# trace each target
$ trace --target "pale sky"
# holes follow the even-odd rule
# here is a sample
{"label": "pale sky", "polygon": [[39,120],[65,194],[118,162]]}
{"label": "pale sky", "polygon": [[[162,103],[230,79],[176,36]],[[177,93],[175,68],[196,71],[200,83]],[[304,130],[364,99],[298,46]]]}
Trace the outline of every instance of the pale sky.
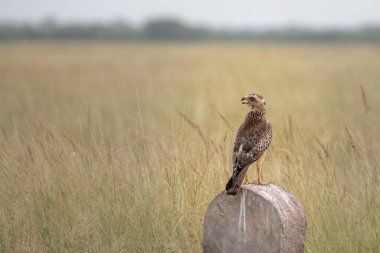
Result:
{"label": "pale sky", "polygon": [[94,0],[0,0],[0,20],[35,21],[47,16],[54,16],[60,21],[91,21],[95,20],[102,21],[117,19],[124,19],[136,24],[142,24],[147,18],[167,16],[177,17],[191,24],[203,24],[213,27],[224,27],[264,28],[272,26],[301,25],[320,27],[336,26],[341,27],[359,26],[365,24],[380,24],[380,0],[261,0],[154,0],[110,0],[106,1]]}

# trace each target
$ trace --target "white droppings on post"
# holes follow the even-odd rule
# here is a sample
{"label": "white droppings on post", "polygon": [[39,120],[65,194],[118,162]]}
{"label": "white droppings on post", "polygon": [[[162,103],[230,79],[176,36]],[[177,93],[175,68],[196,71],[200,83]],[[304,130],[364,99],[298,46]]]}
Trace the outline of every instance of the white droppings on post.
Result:
{"label": "white droppings on post", "polygon": [[[269,212],[266,206],[266,220],[267,228],[269,225]],[[273,207],[272,206],[272,208],[273,208]]]}
{"label": "white droppings on post", "polygon": [[263,191],[260,191],[260,194],[266,198],[264,199],[266,199],[271,202],[273,202],[273,200],[272,196],[267,193]]}
{"label": "white droppings on post", "polygon": [[245,189],[242,189],[243,191],[242,195],[241,193],[240,205],[239,218],[238,225],[238,229],[239,233],[243,232],[244,240],[245,242],[246,240],[246,213],[245,211],[246,207],[245,202],[245,198],[247,193]]}
{"label": "white droppings on post", "polygon": [[290,201],[288,196],[277,190],[280,194],[280,195],[284,200],[292,212],[295,213],[295,212],[292,206],[289,201]]}
{"label": "white droppings on post", "polygon": [[283,214],[285,224],[288,224],[288,219],[289,219],[287,211],[286,213],[283,207],[284,206],[279,205],[278,201],[279,199],[278,197],[280,196],[283,201],[286,205],[290,207],[290,209],[294,214],[295,212],[292,206],[289,201],[290,201],[288,197],[280,188],[275,185],[272,185],[270,184],[266,186],[263,186],[269,188],[273,189],[274,192],[279,193],[275,195],[277,197],[275,197],[267,192],[265,188],[259,190],[260,193],[264,198],[273,203],[275,208]]}

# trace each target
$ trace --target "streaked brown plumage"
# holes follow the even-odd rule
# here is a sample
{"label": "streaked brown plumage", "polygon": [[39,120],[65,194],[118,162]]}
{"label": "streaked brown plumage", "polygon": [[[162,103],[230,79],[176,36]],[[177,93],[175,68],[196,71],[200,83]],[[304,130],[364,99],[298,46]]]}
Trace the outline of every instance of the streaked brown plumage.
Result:
{"label": "streaked brown plumage", "polygon": [[246,176],[249,166],[256,162],[257,166],[257,184],[267,184],[267,182],[262,181],[260,172],[261,168],[261,164],[265,157],[265,153],[271,142],[272,138],[272,127],[270,122],[266,120],[266,103],[263,97],[256,93],[252,93],[247,96],[242,98],[242,103],[247,104],[250,108],[250,110],[246,116],[245,120],[240,127],[235,140],[232,159],[233,159],[233,174],[226,186],[227,194],[236,195],[244,181],[246,182],[247,180]]}

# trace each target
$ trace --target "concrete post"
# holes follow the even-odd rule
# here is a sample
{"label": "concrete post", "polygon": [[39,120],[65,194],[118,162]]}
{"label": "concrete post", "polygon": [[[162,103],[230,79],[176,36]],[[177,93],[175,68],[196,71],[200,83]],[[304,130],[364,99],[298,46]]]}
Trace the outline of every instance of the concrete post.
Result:
{"label": "concrete post", "polygon": [[297,199],[291,194],[285,190],[275,185],[245,185],[236,196],[227,196],[225,191],[219,194],[210,204],[207,211],[204,224],[204,232],[203,247],[204,253],[240,253],[251,252],[264,253],[269,252],[292,253],[299,253],[304,252],[304,242],[306,234],[306,218],[302,207]]}

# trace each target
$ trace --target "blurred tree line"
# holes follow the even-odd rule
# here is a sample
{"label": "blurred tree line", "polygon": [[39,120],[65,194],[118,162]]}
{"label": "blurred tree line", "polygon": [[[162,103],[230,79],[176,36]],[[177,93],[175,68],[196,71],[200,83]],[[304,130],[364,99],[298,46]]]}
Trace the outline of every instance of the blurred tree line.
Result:
{"label": "blurred tree line", "polygon": [[332,29],[320,30],[296,27],[292,27],[281,29],[271,29],[259,31],[249,30],[215,29],[211,29],[204,27],[189,26],[176,19],[158,19],[150,20],[141,27],[134,27],[123,21],[118,21],[107,23],[79,23],[59,24],[53,19],[47,19],[42,22],[35,24],[0,22],[0,41],[27,40],[80,40],[135,41],[225,41],[287,41],[291,42],[304,41],[329,42],[340,41],[365,42],[380,42],[380,26],[370,26],[354,29]]}

